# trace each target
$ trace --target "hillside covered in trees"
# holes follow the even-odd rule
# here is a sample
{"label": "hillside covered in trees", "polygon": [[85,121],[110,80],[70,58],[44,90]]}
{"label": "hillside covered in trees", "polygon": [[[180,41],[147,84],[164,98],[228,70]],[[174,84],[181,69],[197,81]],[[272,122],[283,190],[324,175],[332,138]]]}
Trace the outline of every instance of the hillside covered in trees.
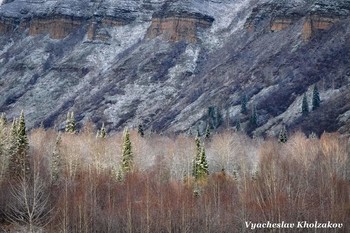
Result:
{"label": "hillside covered in trees", "polygon": [[[301,133],[288,136],[286,131],[281,130],[279,138],[252,139],[239,132],[227,131],[214,135],[209,133],[202,137],[196,137],[184,135],[170,136],[144,133],[141,126],[138,130],[124,130],[124,132],[111,135],[106,134],[104,127],[98,130],[91,124],[86,124],[79,133],[75,131],[74,114],[68,113],[66,132],[58,132],[52,129],[37,128],[26,132],[24,115],[12,122],[7,122],[3,117],[0,122],[0,232],[65,232],[70,233],[111,232],[252,232],[254,227],[260,228],[255,223],[296,223],[300,221],[315,225],[316,221],[323,224],[332,223],[334,227],[329,228],[274,229],[278,232],[350,232],[350,144],[346,137],[336,134],[323,134],[320,139],[314,135],[307,137]],[[260,232],[271,232],[273,229],[260,229]]]}

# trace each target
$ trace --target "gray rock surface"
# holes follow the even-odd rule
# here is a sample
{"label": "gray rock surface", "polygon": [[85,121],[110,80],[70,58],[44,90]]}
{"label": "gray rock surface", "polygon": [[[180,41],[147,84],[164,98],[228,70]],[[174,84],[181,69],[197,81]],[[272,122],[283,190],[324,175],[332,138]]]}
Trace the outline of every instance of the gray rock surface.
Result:
{"label": "gray rock surface", "polygon": [[[300,129],[308,133],[340,130],[345,133],[349,124],[350,96],[349,86],[350,80],[350,26],[350,1],[269,1],[247,0],[114,0],[16,0],[5,2],[0,7],[0,23],[10,22],[12,29],[2,30],[0,37],[0,112],[5,112],[9,118],[17,116],[24,109],[29,127],[38,126],[42,121],[46,127],[63,128],[67,111],[74,111],[81,126],[85,121],[91,121],[98,126],[105,122],[108,130],[119,130],[126,126],[132,127],[142,123],[148,131],[169,132],[189,132],[204,127],[209,120],[208,108],[213,107],[219,111],[222,120],[218,130],[233,126],[239,118],[242,126],[249,134],[266,135],[275,135],[284,123],[290,131]],[[198,39],[196,43],[185,41],[168,41],[161,36],[151,39],[147,37],[148,29],[156,18],[163,19],[179,18],[197,25],[195,35]],[[72,29],[66,37],[54,40],[46,33],[30,35],[30,26],[21,26],[23,20],[61,18],[76,19],[81,23]],[[320,88],[322,106],[305,117],[301,116],[301,100],[304,93],[308,93],[310,106],[312,89],[315,84]],[[313,30],[309,41],[302,38],[309,15],[337,19],[324,30]],[[255,105],[258,113],[258,127],[249,126],[249,114],[240,114],[240,100],[242,95],[247,95],[249,112]],[[271,32],[270,27],[276,17],[294,18],[291,24],[283,30]],[[88,36],[92,21],[99,24],[96,39]],[[212,22],[208,29],[198,26],[198,20]],[[110,20],[121,25],[100,24],[103,20]],[[174,28],[181,33],[188,33],[186,24],[183,30]],[[164,28],[169,27],[175,24],[164,24]]]}

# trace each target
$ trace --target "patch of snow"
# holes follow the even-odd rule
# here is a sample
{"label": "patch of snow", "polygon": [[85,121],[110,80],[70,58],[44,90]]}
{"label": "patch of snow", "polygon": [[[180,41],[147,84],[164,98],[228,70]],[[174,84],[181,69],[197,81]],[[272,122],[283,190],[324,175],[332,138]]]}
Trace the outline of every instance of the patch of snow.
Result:
{"label": "patch of snow", "polygon": [[200,50],[201,49],[197,46],[193,45],[188,45],[190,46],[187,46],[186,50],[181,56],[179,60],[180,62],[173,67],[169,69],[169,76],[173,79],[180,76],[182,73],[189,72],[194,72],[196,68],[198,58]]}
{"label": "patch of snow", "polygon": [[100,44],[96,45],[96,49],[94,53],[91,54],[85,59],[94,65],[100,66],[102,71],[106,71],[114,60],[116,56],[139,41],[143,39],[149,26],[150,26],[150,22],[141,24],[133,25],[127,25],[110,29],[109,32],[112,37],[111,41],[109,41],[110,45]]}
{"label": "patch of snow", "polygon": [[11,38],[11,41],[4,46],[3,49],[0,50],[0,55],[1,55],[7,52],[9,48],[13,46],[14,44],[14,42]]}
{"label": "patch of snow", "polygon": [[237,0],[239,1],[219,2],[213,2],[209,1],[204,4],[201,2],[195,2],[194,5],[203,11],[203,13],[207,14],[214,17],[215,19],[212,26],[210,30],[202,35],[204,43],[210,48],[213,49],[222,45],[224,40],[238,30],[243,28],[246,18],[250,15],[248,14],[243,17],[239,15],[243,10],[249,7],[251,0]]}

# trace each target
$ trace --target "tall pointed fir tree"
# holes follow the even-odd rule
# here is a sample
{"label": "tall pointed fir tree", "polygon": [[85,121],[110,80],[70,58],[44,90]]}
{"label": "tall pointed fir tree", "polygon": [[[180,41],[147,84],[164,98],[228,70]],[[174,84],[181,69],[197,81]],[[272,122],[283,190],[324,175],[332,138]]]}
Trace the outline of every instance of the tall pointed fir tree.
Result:
{"label": "tall pointed fir tree", "polygon": [[306,93],[305,93],[303,97],[302,104],[302,115],[304,116],[308,115],[309,111],[309,108],[308,101]]}
{"label": "tall pointed fir tree", "polygon": [[208,165],[208,163],[206,157],[205,148],[203,145],[201,149],[200,158],[198,162],[197,175],[197,179],[200,180],[206,179],[209,174]]}
{"label": "tall pointed fir tree", "polygon": [[195,156],[192,163],[192,175],[197,181],[198,177],[199,163],[201,156],[201,144],[199,136],[197,135],[195,138],[195,145],[196,147]]}
{"label": "tall pointed fir tree", "polygon": [[69,133],[74,134],[76,131],[76,125],[75,121],[74,112],[72,111],[73,112],[68,112],[67,115],[65,130],[66,133]]}
{"label": "tall pointed fir tree", "polygon": [[18,119],[14,118],[11,126],[10,139],[10,155],[18,153],[17,152],[17,147],[18,127]]}
{"label": "tall pointed fir tree", "polygon": [[12,125],[11,136],[11,146],[9,170],[12,178],[16,177],[20,177],[24,178],[30,174],[30,161],[28,151],[28,145],[29,145],[27,136],[26,131],[25,120],[23,111],[22,110],[19,121],[14,120]]}
{"label": "tall pointed fir tree", "polygon": [[144,137],[144,131],[143,126],[144,125],[140,124],[138,126],[138,134],[142,137]]}
{"label": "tall pointed fir tree", "polygon": [[241,130],[241,125],[240,120],[238,117],[236,121],[236,127],[235,125],[236,129],[236,132],[240,132]]}
{"label": "tall pointed fir tree", "polygon": [[97,135],[98,138],[102,138],[102,139],[106,138],[107,135],[104,123],[103,123],[100,130],[98,130]]}
{"label": "tall pointed fir tree", "polygon": [[133,166],[134,166],[133,162],[133,158],[132,147],[131,143],[129,130],[126,128],[125,127],[123,134],[122,156],[122,158],[121,171],[124,176],[125,174],[133,171]]}
{"label": "tall pointed fir tree", "polygon": [[255,128],[256,127],[258,126],[257,113],[256,106],[254,105],[252,109],[251,115],[250,118],[250,125]]}
{"label": "tall pointed fir tree", "polygon": [[279,134],[278,138],[278,142],[282,143],[286,143],[288,139],[286,127],[284,126],[283,126],[280,131]]}
{"label": "tall pointed fir tree", "polygon": [[60,150],[61,142],[61,134],[59,133],[56,139],[54,150],[52,154],[51,163],[51,170],[50,168],[51,174],[51,181],[52,183],[56,183],[59,179],[59,177],[62,172],[63,163]]}
{"label": "tall pointed fir tree", "polygon": [[208,139],[209,139],[211,134],[210,130],[210,126],[208,122],[207,125],[205,134],[205,138]]}
{"label": "tall pointed fir tree", "polygon": [[247,97],[245,94],[241,96],[241,112],[242,114],[246,114],[248,112],[247,107]]}
{"label": "tall pointed fir tree", "polygon": [[321,103],[320,98],[319,92],[317,86],[318,85],[315,85],[313,91],[312,106],[312,110],[313,110],[317,109],[320,105],[320,101]]}

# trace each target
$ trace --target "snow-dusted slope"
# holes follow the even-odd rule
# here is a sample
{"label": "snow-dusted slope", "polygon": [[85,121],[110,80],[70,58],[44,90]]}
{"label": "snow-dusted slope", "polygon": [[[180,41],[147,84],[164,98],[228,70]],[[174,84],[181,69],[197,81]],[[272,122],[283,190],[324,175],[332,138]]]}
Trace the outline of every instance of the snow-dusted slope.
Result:
{"label": "snow-dusted slope", "polygon": [[[90,121],[98,125],[105,122],[109,130],[118,130],[126,126],[136,126],[141,123],[149,130],[178,132],[204,130],[207,123],[213,121],[213,115],[208,114],[208,108],[220,117],[219,128],[234,127],[238,119],[246,132],[260,134],[275,134],[284,123],[291,129],[301,128],[308,131],[336,130],[347,125],[348,107],[349,60],[345,57],[349,49],[348,36],[350,32],[348,16],[350,7],[349,0],[326,4],[320,1],[312,3],[302,1],[228,0],[181,0],[175,1],[155,0],[14,0],[0,6],[0,112],[6,112],[9,118],[16,116],[24,108],[30,128],[43,122],[45,126],[63,127],[67,111],[75,111],[79,123]],[[307,117],[302,117],[299,108],[301,97],[306,91],[309,96],[314,84],[319,85],[322,99],[322,108],[313,112]],[[258,127],[249,126],[250,111],[255,105],[258,113]],[[243,95],[247,95],[249,112],[245,114],[240,113],[240,100]],[[316,115],[333,110],[334,114],[330,117],[323,114],[321,123],[316,123]],[[318,25],[308,31],[308,25]],[[317,19],[317,24],[310,23]]]}

